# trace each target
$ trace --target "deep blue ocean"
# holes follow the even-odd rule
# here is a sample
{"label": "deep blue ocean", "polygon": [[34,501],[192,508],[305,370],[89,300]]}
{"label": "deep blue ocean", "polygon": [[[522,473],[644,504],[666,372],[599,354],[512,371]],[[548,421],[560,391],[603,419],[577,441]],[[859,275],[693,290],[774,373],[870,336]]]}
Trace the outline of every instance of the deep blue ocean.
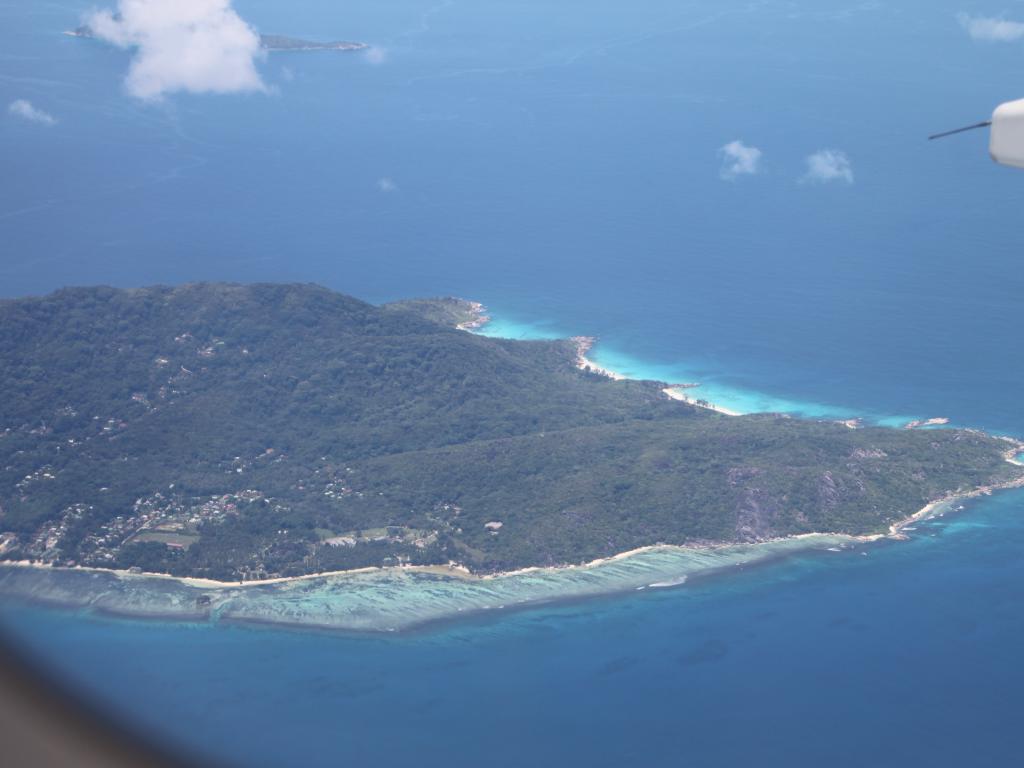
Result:
{"label": "deep blue ocean", "polygon": [[[942,416],[963,425],[1023,436],[1021,322],[1023,174],[990,163],[983,131],[929,144],[927,134],[986,118],[997,103],[1024,95],[1024,44],[972,41],[956,14],[999,15],[1003,5],[971,0],[907,0],[897,3],[824,0],[464,1],[235,0],[237,12],[265,33],[367,41],[381,54],[277,53],[260,66],[271,95],[171,96],[158,105],[136,102],[123,89],[130,53],[63,35],[94,2],[11,0],[0,4],[0,297],[38,294],[73,284],[137,285],[205,280],[317,282],[371,301],[443,294],[481,300],[507,334],[599,336],[596,360],[637,375],[701,382],[725,406],[890,420]],[[672,590],[546,608],[386,637],[118,621],[10,605],[0,607],[7,629],[102,703],[163,738],[237,765],[525,765],[1004,766],[1017,761],[1016,720],[1024,705],[1020,641],[1024,625],[1024,495],[1006,493],[919,528],[914,540],[852,553],[811,555]],[[802,183],[808,154],[837,149],[850,158],[854,183]],[[723,181],[719,148],[736,139],[763,150],[762,173]],[[26,122],[6,111],[19,98],[54,116],[55,125]]]}

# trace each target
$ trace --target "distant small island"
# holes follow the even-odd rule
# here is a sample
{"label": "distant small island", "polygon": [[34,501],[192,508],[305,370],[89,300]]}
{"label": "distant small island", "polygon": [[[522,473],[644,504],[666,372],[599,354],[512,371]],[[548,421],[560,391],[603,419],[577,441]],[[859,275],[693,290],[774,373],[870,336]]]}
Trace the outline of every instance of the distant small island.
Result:
{"label": "distant small island", "polygon": [[[274,52],[291,51],[335,51],[352,52],[366,50],[370,47],[367,43],[348,41],[338,41],[320,42],[280,35],[260,35],[261,46],[266,50]],[[95,33],[89,26],[84,25],[64,33],[69,36],[90,39],[95,38]]]}
{"label": "distant small island", "polygon": [[344,51],[357,51],[369,49],[367,44],[359,42],[343,41],[317,42],[277,35],[260,35],[261,43],[263,48],[269,51],[312,51],[321,50]]}

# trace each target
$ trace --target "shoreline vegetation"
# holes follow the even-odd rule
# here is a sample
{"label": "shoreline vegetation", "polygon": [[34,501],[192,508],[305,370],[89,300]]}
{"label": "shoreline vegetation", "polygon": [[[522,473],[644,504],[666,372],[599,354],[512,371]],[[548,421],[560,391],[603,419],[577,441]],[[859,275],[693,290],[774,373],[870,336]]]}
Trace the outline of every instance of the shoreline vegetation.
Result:
{"label": "shoreline vegetation", "polygon": [[[522,568],[505,572],[474,574],[462,565],[372,567],[250,581],[228,581],[154,573],[15,561],[0,562],[0,594],[22,602],[60,609],[89,611],[99,616],[139,620],[231,623],[256,626],[378,634],[408,631],[496,611],[517,610],[641,591],[683,587],[694,580],[816,552],[840,553],[884,541],[906,541],[915,524],[964,509],[962,502],[1024,485],[1024,476],[1003,484],[981,487],[932,501],[913,514],[892,524],[887,532],[867,535],[806,533],[747,544],[715,543],[684,545],[653,544],[580,564]],[[1017,442],[1008,452],[1007,461],[1024,466],[1017,458],[1024,446]]]}
{"label": "shoreline vegetation", "polygon": [[[402,561],[359,567],[321,569],[305,573],[225,579],[168,572],[140,567],[100,566],[20,557],[0,539],[0,552],[11,559],[0,563],[0,594],[136,617],[194,617],[340,629],[395,630],[478,611],[682,584],[692,577],[813,550],[838,550],[887,539],[903,539],[913,523],[953,509],[958,502],[1010,488],[1024,487],[1024,473],[1011,473],[992,466],[1000,454],[1007,463],[1023,468],[1024,442],[1008,437],[991,436],[976,430],[949,430],[943,439],[934,438],[931,450],[947,450],[944,445],[962,440],[959,456],[979,462],[969,473],[954,474],[947,469],[939,481],[958,490],[941,493],[915,512],[890,523],[893,513],[884,518],[886,529],[860,521],[845,532],[816,532],[807,525],[801,533],[777,534],[779,528],[765,527],[764,517],[776,502],[759,486],[749,486],[750,480],[767,476],[761,465],[742,467],[729,457],[729,485],[742,488],[744,508],[738,509],[737,538],[691,535],[682,543],[654,543],[599,557],[555,560],[559,564],[472,568],[473,559],[450,559],[432,563]],[[761,429],[772,429],[775,438],[797,439],[815,423],[787,417],[746,416],[689,396],[697,384],[670,384],[636,381],[594,362],[589,356],[597,339],[582,336],[559,342],[517,342],[475,336],[490,321],[484,304],[449,299],[401,302],[376,308],[333,297],[307,287],[260,287],[252,298],[267,301],[259,292],[286,291],[284,302],[275,295],[271,304],[311,300],[322,302],[343,301],[344,311],[364,315],[388,328],[385,338],[397,338],[389,328],[411,323],[414,316],[436,325],[412,325],[414,333],[448,344],[447,338],[430,329],[445,325],[474,335],[483,348],[502,354],[523,354],[579,371],[589,376],[571,375],[597,391],[608,387],[600,378],[622,383],[653,402],[665,397],[691,407],[685,420],[675,422],[676,408],[660,400],[673,431],[695,424],[721,425],[731,440],[757,439]],[[843,439],[846,462],[894,462],[885,451],[902,450],[901,445],[916,446],[926,438],[913,438],[901,430],[865,428],[855,436],[822,420],[817,428],[827,440]],[[165,531],[159,535],[182,552],[190,545],[175,543],[205,536],[208,528],[168,527],[156,513],[163,514],[155,502],[143,507],[141,499],[135,506],[157,523],[144,522],[140,531]],[[183,356],[192,347],[203,365],[211,366],[233,343],[223,335],[207,342],[194,330],[173,337]],[[195,302],[206,313],[222,292],[234,301],[243,295],[246,300],[251,289],[219,285],[171,289],[173,300]],[[336,504],[365,496],[353,479],[353,470],[342,464],[323,464],[331,470],[326,496]],[[231,520],[233,505],[266,505],[268,514],[286,514],[269,495],[248,490],[234,495],[230,506],[211,507],[211,526]],[[208,368],[171,364],[171,356],[146,351],[147,370],[170,371],[175,386],[182,389]],[[487,530],[479,540],[491,546],[504,544],[515,519],[494,517],[496,510],[484,508],[477,523]],[[263,461],[275,466],[286,459],[288,454],[268,448],[247,464],[237,459],[227,466],[227,474],[255,472]],[[436,518],[454,536],[471,524],[455,501],[435,507],[433,515],[446,515],[449,522]],[[339,534],[343,527],[323,534],[325,552],[337,547],[342,554],[356,547],[359,541],[379,541],[360,534]],[[817,493],[838,505],[845,482],[823,466],[817,479]],[[130,420],[100,422],[102,438],[123,446],[122,436],[131,434]],[[422,548],[433,544],[427,532],[395,523],[386,523],[398,532],[387,536],[409,536],[408,545]],[[133,407],[146,419],[171,406],[154,407],[147,393],[132,394]],[[398,475],[385,463],[370,464],[377,482],[391,481],[391,475],[405,481],[409,470],[402,464]],[[26,475],[18,488],[54,480],[59,470],[48,469],[38,475]],[[152,288],[133,293],[111,294],[123,301],[147,302]],[[457,447],[440,454],[438,467],[461,463]],[[947,419],[928,419],[906,425],[910,429],[946,426]],[[654,419],[637,422],[638,435],[649,435]],[[239,347],[239,365],[249,364],[252,355],[248,347]],[[472,554],[475,547],[456,541],[451,552]],[[602,446],[607,436],[623,434],[601,426],[597,438]],[[418,465],[430,459],[429,451],[411,451]],[[71,507],[71,522],[82,518],[84,506]],[[837,422],[852,429],[862,428],[859,419]],[[571,428],[560,433],[578,441],[577,431]],[[367,498],[376,495],[378,486],[365,486]],[[702,450],[697,442],[697,452],[722,450],[714,443]],[[165,546],[158,541],[146,544],[150,552]],[[155,290],[163,308],[171,300]],[[32,438],[47,437],[51,432],[35,430]],[[57,528],[43,532],[51,538],[62,534]],[[13,440],[17,433],[9,429],[1,435]],[[892,495],[879,497],[883,503],[899,496]],[[768,470],[774,458],[762,457]],[[884,471],[894,478],[898,466]],[[81,438],[64,441],[77,446]],[[63,294],[60,299],[74,298],[77,294]],[[705,410],[729,418],[717,419]],[[22,305],[7,303],[8,311]],[[580,457],[580,444],[571,449]],[[894,511],[901,509],[895,503],[887,508]],[[786,430],[798,428],[790,438]],[[546,441],[554,443],[554,430]],[[431,474],[430,464],[421,471]]]}
{"label": "shoreline vegetation", "polygon": [[[222,588],[260,587],[338,577],[393,572],[426,574],[463,580],[487,582],[496,579],[540,573],[553,573],[570,570],[587,570],[655,551],[704,552],[740,546],[757,547],[787,542],[817,539],[821,537],[838,537],[853,543],[871,543],[885,539],[906,540],[904,530],[915,523],[935,516],[937,512],[952,509],[955,504],[1006,490],[1024,488],[1024,475],[1006,482],[953,493],[934,500],[909,516],[891,524],[887,533],[857,535],[828,532],[812,532],[779,537],[746,544],[731,542],[711,542],[699,544],[672,545],[660,543],[636,548],[579,564],[570,563],[551,566],[532,566],[506,571],[475,573],[462,564],[453,561],[446,565],[409,565],[377,566],[324,572],[287,577],[235,581],[210,579],[128,569],[113,569],[82,566],[64,566],[28,561],[0,561],[0,568],[9,567],[91,573],[106,573],[125,578],[165,579],[193,587]],[[1005,461],[1024,468],[1024,441],[1002,437],[1010,445],[1005,454]]]}
{"label": "shoreline vegetation", "polygon": [[[378,634],[411,631],[427,626],[508,609],[518,610],[639,591],[682,587],[696,579],[815,552],[841,552],[884,541],[906,541],[917,523],[963,510],[965,501],[1024,486],[1024,477],[943,496],[891,525],[886,533],[864,534],[805,533],[746,544],[719,542],[682,545],[652,544],[583,563],[545,567],[533,566],[502,572],[474,574],[462,564],[371,567],[248,581],[230,581],[128,570],[56,565],[26,561],[0,562],[0,594],[16,600],[58,609],[81,610],[115,618],[161,621],[218,622],[282,628]],[[1023,467],[1024,442],[1006,438],[1006,462]]]}

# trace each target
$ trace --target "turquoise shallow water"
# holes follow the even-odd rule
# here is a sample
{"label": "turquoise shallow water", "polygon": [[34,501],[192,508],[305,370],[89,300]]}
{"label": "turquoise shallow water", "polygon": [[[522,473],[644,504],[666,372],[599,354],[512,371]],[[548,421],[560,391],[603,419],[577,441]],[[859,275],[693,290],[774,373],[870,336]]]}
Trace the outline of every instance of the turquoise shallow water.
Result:
{"label": "turquoise shallow water", "polygon": [[[729,407],[877,420],[946,416],[957,424],[1022,435],[1019,222],[1024,176],[988,164],[982,134],[929,145],[928,133],[982,119],[998,101],[1019,96],[1019,47],[968,40],[954,16],[1001,12],[983,3],[913,0],[896,4],[795,0],[614,3],[399,0],[383,3],[237,1],[235,7],[266,33],[367,40],[388,53],[379,66],[357,56],[272,56],[262,67],[273,96],[175,97],[158,106],[136,104],[120,88],[128,54],[60,35],[90,3],[13,1],[0,6],[0,106],[26,98],[59,120],[47,129],[0,114],[0,294],[12,297],[85,282],[127,285],[207,279],[316,281],[376,302],[419,295],[456,294],[486,302],[501,336],[596,335],[596,361],[639,376],[702,382],[702,395]],[[457,765],[688,765],[1003,766],[1017,761],[1015,716],[1024,708],[1020,660],[1024,496],[1016,492],[969,504],[964,513],[919,526],[912,541],[845,552],[812,552],[681,586],[519,611],[493,608],[482,617],[379,638],[201,623],[135,622],[2,603],[5,626],[62,675],[158,736],[241,765]],[[800,184],[806,155],[823,148],[843,149],[853,164],[853,185]],[[737,137],[764,150],[764,174],[725,183],[716,149]]]}
{"label": "turquoise shallow water", "polygon": [[465,579],[442,568],[439,572],[387,569],[240,587],[184,583],[158,577],[111,574],[99,571],[46,570],[0,566],[0,595],[127,617],[162,617],[167,619],[254,623],[355,632],[385,632],[406,631],[480,612],[518,609],[555,602],[682,585],[689,580],[815,550],[839,551],[859,544],[851,537],[822,535],[755,545],[728,546],[709,549],[656,548],[584,567],[530,570],[483,579]]}
{"label": "turquoise shallow water", "polygon": [[[588,358],[601,367],[628,378],[653,380],[674,384],[687,384],[687,396],[693,399],[705,399],[716,406],[738,414],[763,413],[768,412],[786,413],[806,418],[844,420],[857,418],[866,423],[897,427],[901,427],[921,416],[886,415],[839,405],[789,399],[731,384],[727,378],[717,375],[698,363],[662,363],[639,360],[632,355],[599,343],[588,353]],[[522,340],[547,340],[579,335],[544,322],[519,322],[499,316],[491,316],[489,322],[478,330],[481,335]]]}
{"label": "turquoise shallow water", "polygon": [[420,760],[457,765],[620,765],[625,762],[731,766],[757,760],[761,765],[907,766],[1007,765],[1016,753],[1016,720],[1023,680],[1018,658],[1024,576],[1018,547],[1024,539],[1021,494],[972,503],[964,515],[920,524],[912,541],[841,552],[817,552],[677,588],[478,617],[403,635],[353,636],[220,625],[122,621],[5,604],[4,621],[49,664],[147,732],[242,765],[401,765]]}

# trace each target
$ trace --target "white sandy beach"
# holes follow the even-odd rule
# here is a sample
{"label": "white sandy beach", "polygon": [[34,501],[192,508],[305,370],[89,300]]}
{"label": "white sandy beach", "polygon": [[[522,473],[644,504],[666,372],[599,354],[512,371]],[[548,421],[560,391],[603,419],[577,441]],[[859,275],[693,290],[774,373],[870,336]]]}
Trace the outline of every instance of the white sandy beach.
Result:
{"label": "white sandy beach", "polygon": [[[599,365],[587,356],[597,341],[594,337],[580,337],[571,339],[577,346],[576,366],[581,370],[588,370],[615,380],[629,380],[627,376],[615,370]],[[687,394],[688,390],[697,388],[700,384],[689,384],[665,387],[662,391],[671,399],[728,416],[739,416],[743,414],[698,398],[694,398]]]}
{"label": "white sandy beach", "polygon": [[695,399],[689,396],[687,392],[690,388],[668,387],[662,390],[666,395],[672,399],[687,403],[693,406],[713,411],[728,416],[741,416],[743,414],[709,402],[703,401],[699,402]]}

